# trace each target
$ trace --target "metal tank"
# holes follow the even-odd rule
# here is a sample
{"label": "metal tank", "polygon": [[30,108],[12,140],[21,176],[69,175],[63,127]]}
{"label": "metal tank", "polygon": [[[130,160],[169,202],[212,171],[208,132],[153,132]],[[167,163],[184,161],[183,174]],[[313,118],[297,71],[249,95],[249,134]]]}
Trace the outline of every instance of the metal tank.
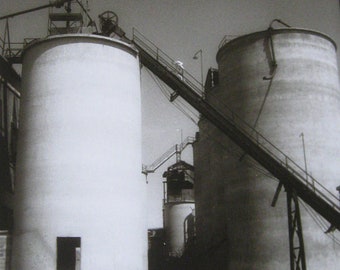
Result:
{"label": "metal tank", "polygon": [[147,269],[147,230],[145,222],[145,182],[141,176],[141,108],[139,59],[136,51],[131,45],[109,38],[92,35],[73,35],[54,36],[37,42],[25,49],[23,59],[23,90],[18,156],[15,200],[15,224],[12,269],[79,269],[122,269],[126,270]]}
{"label": "metal tank", "polygon": [[[321,33],[303,29],[287,28],[254,33],[239,37],[223,45],[216,54],[219,70],[219,85],[206,94],[208,100],[221,111],[228,113],[226,107],[231,108],[234,112],[262,134],[332,192],[336,194],[340,172],[339,160],[340,146],[339,138],[340,130],[340,97],[338,71],[336,59],[336,45],[329,37]],[[282,189],[274,209],[271,205],[278,184],[269,173],[243,152],[210,123],[203,119],[199,123],[199,138],[194,145],[196,220],[199,254],[204,254],[201,265],[203,269],[241,269],[289,269],[289,249],[286,193]],[[315,214],[301,202],[300,205],[307,263],[307,269],[337,269],[340,252],[339,245],[331,241],[332,233],[326,236],[327,222],[321,229],[313,218]]]}
{"label": "metal tank", "polygon": [[192,245],[195,235],[195,216],[194,185],[194,167],[183,161],[179,161],[168,168],[168,169],[162,176],[167,178],[164,184],[164,197],[163,214],[166,246],[166,248],[169,258],[174,259],[181,258],[186,250]]}
{"label": "metal tank", "polygon": [[195,203],[186,203],[168,204],[164,205],[164,226],[166,234],[166,248],[169,258],[181,258],[186,249],[188,241],[188,230],[194,230],[186,224],[193,224],[192,220],[194,219],[194,215]]}

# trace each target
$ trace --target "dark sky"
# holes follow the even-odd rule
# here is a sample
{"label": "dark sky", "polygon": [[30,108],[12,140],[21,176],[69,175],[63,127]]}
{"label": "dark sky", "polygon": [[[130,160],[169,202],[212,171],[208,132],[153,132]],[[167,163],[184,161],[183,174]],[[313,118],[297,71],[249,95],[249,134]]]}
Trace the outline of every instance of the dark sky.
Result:
{"label": "dark sky", "polygon": [[[278,18],[294,27],[312,29],[328,34],[340,47],[340,14],[339,1],[333,0],[199,0],[83,0],[83,4],[88,2],[91,16],[95,18],[104,11],[111,10],[118,14],[120,25],[130,38],[133,26],[137,28],[171,57],[182,61],[187,69],[200,80],[200,62],[191,59],[197,50],[203,49],[204,74],[210,66],[217,67],[215,59],[219,43],[224,35],[240,35],[267,29],[272,19]],[[197,126],[167,101],[148,72],[142,69],[143,146],[143,163],[150,164],[165,151],[180,140],[181,131],[184,137],[194,136]],[[21,41],[26,38],[47,36],[47,9],[37,12],[10,19],[10,24],[12,41]],[[148,221],[149,227],[157,227],[162,226],[162,183],[161,173],[175,160],[171,160],[148,179],[149,216]],[[48,0],[14,0],[8,1],[0,0],[0,16],[10,13],[46,4]],[[183,156],[187,161],[191,161],[191,149]],[[0,21],[0,31],[4,30],[4,23]],[[338,50],[338,64],[340,61],[340,54]]]}

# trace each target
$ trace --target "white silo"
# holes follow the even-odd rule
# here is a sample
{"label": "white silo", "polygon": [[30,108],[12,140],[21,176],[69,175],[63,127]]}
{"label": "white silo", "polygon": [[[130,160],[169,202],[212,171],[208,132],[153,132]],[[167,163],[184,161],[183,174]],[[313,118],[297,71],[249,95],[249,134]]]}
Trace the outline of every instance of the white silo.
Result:
{"label": "white silo", "polygon": [[[254,33],[234,39],[221,47],[217,55],[219,70],[219,86],[207,93],[207,99],[220,110],[226,112],[228,107],[267,138],[303,168],[307,167],[310,174],[335,194],[340,172],[339,160],[340,144],[338,139],[340,132],[340,95],[335,43],[327,36],[314,31],[301,29],[287,28]],[[285,192],[282,191],[275,208],[270,207],[278,183],[267,172],[207,121],[203,119],[200,123],[200,136],[195,145],[195,176],[197,237],[201,247],[201,252],[207,256],[207,264],[204,269],[246,269],[289,269],[289,253],[287,215]],[[303,229],[307,264],[307,269],[337,269],[340,249],[317,225],[301,204]]]}
{"label": "white silo", "polygon": [[74,34],[55,36],[34,43],[25,50],[23,58],[23,92],[21,104],[21,122],[19,139],[15,203],[15,224],[12,268],[17,269],[66,269],[66,267],[80,267],[85,270],[105,269],[143,270],[147,269],[147,231],[145,221],[145,183],[140,173],[141,157],[141,110],[139,61],[137,51],[130,45],[114,39],[99,36]]}

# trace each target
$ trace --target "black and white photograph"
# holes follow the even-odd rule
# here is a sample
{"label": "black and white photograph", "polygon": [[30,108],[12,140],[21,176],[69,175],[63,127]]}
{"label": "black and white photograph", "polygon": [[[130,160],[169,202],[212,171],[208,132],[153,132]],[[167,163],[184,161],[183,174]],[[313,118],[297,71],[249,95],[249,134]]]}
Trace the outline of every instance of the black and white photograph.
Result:
{"label": "black and white photograph", "polygon": [[340,0],[20,0],[0,0],[0,270],[336,270],[340,267]]}

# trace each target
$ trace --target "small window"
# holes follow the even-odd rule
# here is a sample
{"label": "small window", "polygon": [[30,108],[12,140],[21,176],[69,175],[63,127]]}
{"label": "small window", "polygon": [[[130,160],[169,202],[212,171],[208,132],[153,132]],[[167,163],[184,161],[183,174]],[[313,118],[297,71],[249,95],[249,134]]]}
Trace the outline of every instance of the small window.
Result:
{"label": "small window", "polygon": [[76,270],[80,269],[80,256],[81,238],[79,237],[57,237],[57,270]]}

